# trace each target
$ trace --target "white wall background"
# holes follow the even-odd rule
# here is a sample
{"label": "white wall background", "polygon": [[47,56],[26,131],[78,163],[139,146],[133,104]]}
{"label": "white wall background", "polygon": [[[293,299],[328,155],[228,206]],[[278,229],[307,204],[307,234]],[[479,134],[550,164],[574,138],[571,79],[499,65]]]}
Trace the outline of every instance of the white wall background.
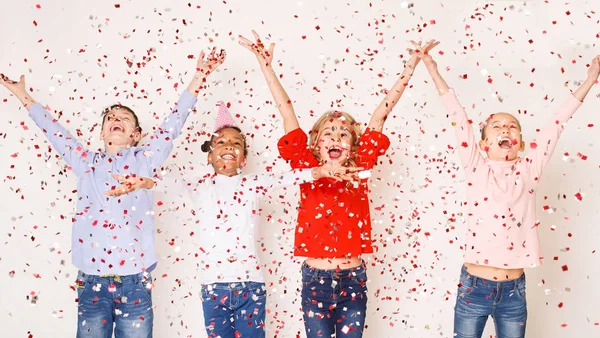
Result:
{"label": "white wall background", "polygon": [[[60,121],[94,148],[99,148],[99,112],[117,100],[136,109],[147,131],[158,125],[190,77],[196,61],[187,58],[215,45],[228,51],[225,67],[210,77],[210,87],[199,100],[197,114],[191,116],[171,163],[205,164],[199,133],[212,126],[218,100],[232,101],[232,110],[241,115],[243,128],[252,135],[248,172],[259,172],[272,165],[277,172],[289,169],[277,156],[275,143],[284,131],[276,109],[265,102],[272,100],[253,55],[237,44],[237,35],[256,29],[266,40],[278,43],[274,54],[302,126],[308,129],[321,113],[331,107],[342,108],[366,123],[384,93],[398,78],[410,39],[441,39],[437,61],[474,121],[478,122],[494,111],[516,112],[522,123],[525,140],[531,140],[566,96],[586,76],[586,63],[600,51],[599,1],[413,1],[241,1],[30,1],[0,0],[0,71],[13,77],[25,73],[35,99],[63,112]],[[451,337],[456,284],[462,260],[460,245],[464,242],[464,183],[457,156],[448,147],[455,144],[451,126],[423,67],[418,69],[411,85],[385,125],[393,145],[373,178],[371,195],[377,253],[369,257],[369,304],[366,337]],[[76,326],[76,294],[71,288],[76,272],[70,261],[71,214],[74,208],[76,181],[19,104],[4,88],[0,88],[0,237],[0,319],[3,337],[74,337]],[[597,149],[599,90],[595,87],[564,133],[538,191],[540,233],[546,261],[542,267],[528,270],[528,337],[600,337],[598,244],[599,240],[600,153]],[[197,277],[197,237],[182,202],[158,193],[157,198],[182,207],[177,211],[164,209],[156,224],[156,245],[160,259],[154,292],[156,337],[205,337]],[[297,196],[289,194],[282,199],[265,203],[262,258],[269,289],[267,337],[304,337],[299,298],[300,259],[291,257]],[[491,321],[485,336],[494,336]]]}

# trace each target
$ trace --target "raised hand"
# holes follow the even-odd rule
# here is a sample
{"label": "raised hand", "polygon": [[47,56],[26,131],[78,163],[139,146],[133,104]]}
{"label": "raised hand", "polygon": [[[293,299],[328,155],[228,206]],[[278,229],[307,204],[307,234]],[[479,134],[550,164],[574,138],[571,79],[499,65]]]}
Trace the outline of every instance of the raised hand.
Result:
{"label": "raised hand", "polygon": [[423,61],[426,67],[430,71],[437,70],[437,63],[434,61],[429,52],[438,45],[441,43],[435,40],[431,40],[423,46],[420,40],[417,44],[417,42],[411,40],[411,42],[415,48],[411,50],[409,47],[408,51],[411,52],[413,57],[416,57]]}
{"label": "raised hand", "polygon": [[217,55],[216,48],[215,46],[205,60],[205,54],[203,50],[198,57],[196,69],[197,73],[206,77],[209,75],[221,65],[224,63],[226,56],[225,50],[221,49]]}
{"label": "raised hand", "polygon": [[216,52],[216,48],[213,48],[208,56],[205,58],[205,54],[203,50],[198,57],[196,68],[196,72],[192,80],[188,86],[187,90],[191,93],[196,96],[198,95],[200,90],[206,81],[207,77],[213,72],[222,64],[224,63],[226,56],[225,50],[221,49],[219,53]]}
{"label": "raised hand", "polygon": [[588,71],[588,79],[594,82],[598,81],[598,80],[600,73],[600,55],[599,55],[594,58],[593,58],[589,68]]}
{"label": "raised hand", "polygon": [[151,189],[155,184],[153,180],[149,178],[141,177],[127,176],[125,177],[113,174],[113,178],[121,183],[121,185],[110,190],[104,192],[105,195],[115,197],[123,195],[139,189]]}
{"label": "raised hand", "polygon": [[261,67],[262,68],[271,66],[275,44],[271,43],[268,49],[266,51],[264,45],[261,40],[258,34],[253,30],[252,31],[256,42],[254,43],[250,40],[240,35],[239,38],[239,43],[244,47],[253,53],[256,57]]}
{"label": "raised hand", "polygon": [[583,102],[590,90],[598,81],[599,76],[600,72],[600,55],[593,58],[587,71],[587,78],[573,93],[574,97]]}
{"label": "raised hand", "polygon": [[10,79],[3,74],[0,73],[0,83],[10,91],[21,101],[23,105],[27,108],[36,103],[36,102],[28,93],[25,86],[25,76],[22,74],[19,81],[14,81]]}
{"label": "raised hand", "polygon": [[26,93],[25,82],[25,76],[23,75],[22,74],[19,81],[15,81],[10,79],[3,74],[0,74],[0,83],[4,86],[14,94],[21,93],[21,92]]}

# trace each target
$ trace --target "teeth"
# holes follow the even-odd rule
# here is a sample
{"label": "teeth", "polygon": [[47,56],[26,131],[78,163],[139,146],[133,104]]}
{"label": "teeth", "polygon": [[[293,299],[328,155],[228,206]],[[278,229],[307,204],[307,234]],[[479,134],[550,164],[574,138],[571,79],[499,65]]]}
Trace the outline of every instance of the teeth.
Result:
{"label": "teeth", "polygon": [[229,154],[225,154],[227,155],[223,155],[222,158],[226,160],[230,160],[234,159],[234,156]]}

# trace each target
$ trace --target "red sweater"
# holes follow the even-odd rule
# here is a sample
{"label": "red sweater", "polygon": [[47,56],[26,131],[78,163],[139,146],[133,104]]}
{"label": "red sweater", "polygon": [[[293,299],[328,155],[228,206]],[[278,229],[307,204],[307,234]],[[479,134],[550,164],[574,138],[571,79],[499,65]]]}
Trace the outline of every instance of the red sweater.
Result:
{"label": "red sweater", "polygon": [[[295,231],[294,256],[300,256],[318,258],[333,258],[354,257],[364,253],[372,253],[371,232],[371,222],[368,195],[368,179],[361,179],[357,187],[348,187],[347,182],[340,182],[327,178],[323,178],[316,181],[300,184],[301,196],[298,217],[298,223]],[[299,128],[290,132],[280,139],[278,143],[279,152],[283,159],[290,162],[292,169],[311,168],[319,165],[319,161],[313,154],[308,146],[308,136]],[[358,151],[355,158],[356,166],[369,170],[376,164],[378,156],[385,154],[390,144],[388,137],[379,132],[367,129],[360,138]]]}

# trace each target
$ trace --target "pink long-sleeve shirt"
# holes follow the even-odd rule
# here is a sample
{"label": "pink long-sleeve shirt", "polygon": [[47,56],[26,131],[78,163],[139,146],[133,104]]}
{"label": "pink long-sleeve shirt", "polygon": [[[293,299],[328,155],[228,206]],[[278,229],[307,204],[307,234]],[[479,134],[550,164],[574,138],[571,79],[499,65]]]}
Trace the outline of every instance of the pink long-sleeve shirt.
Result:
{"label": "pink long-sleeve shirt", "polygon": [[537,141],[531,143],[530,150],[526,157],[510,161],[493,161],[484,157],[472,129],[472,124],[452,90],[441,97],[454,123],[456,136],[458,142],[457,149],[466,174],[467,188],[467,233],[465,262],[481,265],[509,269],[531,267],[541,265],[543,257],[539,246],[538,229],[539,222],[536,217],[535,208],[537,186],[543,169],[550,159],[565,124],[581,104],[574,96],[570,95],[554,116],[538,135]]}

